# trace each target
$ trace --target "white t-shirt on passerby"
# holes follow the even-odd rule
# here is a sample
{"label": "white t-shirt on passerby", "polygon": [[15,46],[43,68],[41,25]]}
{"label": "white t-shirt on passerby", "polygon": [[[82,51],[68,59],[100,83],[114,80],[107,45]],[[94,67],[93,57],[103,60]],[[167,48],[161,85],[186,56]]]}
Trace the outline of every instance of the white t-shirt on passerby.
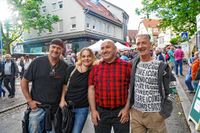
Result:
{"label": "white t-shirt on passerby", "polygon": [[134,103],[133,108],[143,112],[160,112],[161,108],[161,96],[159,92],[158,79],[158,70],[160,62],[161,61],[156,60],[152,60],[148,62],[144,62],[140,61],[137,66],[135,77],[135,82]]}
{"label": "white t-shirt on passerby", "polygon": [[27,70],[31,62],[31,60],[27,60],[29,61],[25,61],[24,64],[24,70]]}

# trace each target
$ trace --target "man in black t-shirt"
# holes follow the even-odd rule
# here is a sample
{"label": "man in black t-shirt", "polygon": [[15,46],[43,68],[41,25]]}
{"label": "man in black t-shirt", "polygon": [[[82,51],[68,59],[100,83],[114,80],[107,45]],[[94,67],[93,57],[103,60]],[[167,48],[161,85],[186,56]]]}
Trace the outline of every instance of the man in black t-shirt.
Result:
{"label": "man in black t-shirt", "polygon": [[[49,123],[46,118],[50,116],[52,118],[53,118],[51,114],[54,114],[59,105],[62,89],[63,84],[65,84],[66,73],[67,67],[68,67],[66,63],[59,58],[63,50],[64,46],[63,41],[59,39],[53,39],[50,44],[48,56],[45,56],[37,58],[31,63],[23,78],[21,82],[21,85],[22,91],[26,99],[28,104],[31,109],[31,111],[29,115],[29,122],[28,129],[30,133],[35,132],[41,132],[44,130],[53,132],[51,124],[51,120],[49,125],[46,123]],[[31,92],[29,92],[29,82],[32,82],[32,85]]]}

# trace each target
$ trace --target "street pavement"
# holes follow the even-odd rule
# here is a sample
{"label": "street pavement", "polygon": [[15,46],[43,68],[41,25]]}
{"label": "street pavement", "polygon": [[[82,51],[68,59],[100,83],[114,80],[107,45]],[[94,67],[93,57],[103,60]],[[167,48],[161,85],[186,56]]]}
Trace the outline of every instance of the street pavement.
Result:
{"label": "street pavement", "polygon": [[[177,77],[177,88],[178,94],[176,97],[176,102],[173,103],[174,109],[171,116],[166,120],[166,124],[168,132],[169,133],[199,133],[194,130],[194,124],[191,122],[187,120],[189,111],[191,106],[192,100],[194,96],[194,94],[190,94],[184,91],[187,90],[187,89],[184,83],[184,77]],[[26,109],[25,100],[22,94],[19,84],[19,80],[18,78],[16,85],[16,97],[11,99],[7,97],[7,93],[6,97],[0,98],[0,125],[1,133],[20,133],[21,131],[21,118],[22,120],[24,110]],[[93,125],[91,121],[90,114],[89,114],[83,130],[83,133],[94,133],[94,130]],[[186,75],[187,67],[188,66],[184,66],[184,75]]]}

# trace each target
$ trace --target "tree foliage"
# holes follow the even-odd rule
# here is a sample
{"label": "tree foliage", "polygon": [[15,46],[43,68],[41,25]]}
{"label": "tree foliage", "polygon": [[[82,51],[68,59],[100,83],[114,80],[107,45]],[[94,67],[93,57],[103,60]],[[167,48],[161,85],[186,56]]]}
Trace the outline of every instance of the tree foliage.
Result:
{"label": "tree foliage", "polygon": [[142,14],[146,16],[147,18],[153,13],[155,14],[162,20],[161,23],[160,27],[164,29],[168,27],[172,27],[173,29],[177,34],[181,32],[189,32],[189,34],[190,36],[194,34],[196,31],[196,17],[200,12],[200,1],[198,0],[142,0],[143,8],[141,9],[136,9],[136,13],[140,15]]}
{"label": "tree foliage", "polygon": [[42,0],[7,0],[12,12],[12,20],[9,20],[0,24],[0,25],[2,28],[1,32],[2,32],[4,47],[9,54],[10,44],[16,40],[21,36],[24,31],[30,31],[30,29],[34,29],[38,31],[38,33],[44,32],[47,30],[51,32],[53,29],[52,24],[59,21],[59,17],[56,15],[46,14],[42,14],[41,11]]}
{"label": "tree foliage", "polygon": [[180,42],[181,39],[180,36],[175,36],[177,37],[172,38],[170,41],[171,44],[176,45]]}

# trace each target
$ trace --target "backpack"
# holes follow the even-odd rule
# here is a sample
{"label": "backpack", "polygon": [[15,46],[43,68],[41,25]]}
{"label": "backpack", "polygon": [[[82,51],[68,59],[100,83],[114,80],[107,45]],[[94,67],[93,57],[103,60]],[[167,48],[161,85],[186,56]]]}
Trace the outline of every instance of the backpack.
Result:
{"label": "backpack", "polygon": [[169,54],[166,52],[165,57],[165,58],[167,62],[170,58]]}

